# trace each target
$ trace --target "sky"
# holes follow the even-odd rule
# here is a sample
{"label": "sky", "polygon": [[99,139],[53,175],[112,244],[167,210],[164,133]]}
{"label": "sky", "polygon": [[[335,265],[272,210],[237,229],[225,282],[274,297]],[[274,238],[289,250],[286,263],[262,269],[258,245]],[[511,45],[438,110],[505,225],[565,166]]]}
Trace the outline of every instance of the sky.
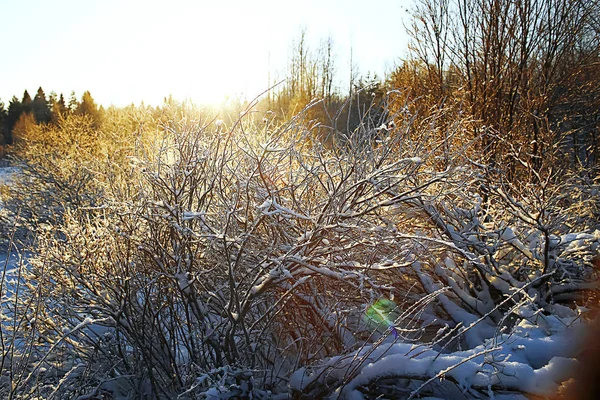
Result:
{"label": "sky", "polygon": [[161,0],[0,0],[0,33],[3,57],[0,61],[0,100],[7,104],[14,94],[20,99],[27,88],[32,98],[40,85],[48,95],[52,91],[64,94],[66,99],[74,90],[78,98],[88,89],[98,104],[121,106],[142,103],[157,105],[170,95],[179,100],[188,99],[198,103],[220,103],[228,96],[251,99],[269,87],[269,79],[283,78],[293,43],[304,28],[310,49],[316,50],[320,42],[330,37],[333,43],[336,73],[341,87],[349,81],[351,52],[353,63],[361,74],[371,72],[383,76],[406,56],[407,38],[404,26],[412,0],[306,0],[295,2],[271,0]]}

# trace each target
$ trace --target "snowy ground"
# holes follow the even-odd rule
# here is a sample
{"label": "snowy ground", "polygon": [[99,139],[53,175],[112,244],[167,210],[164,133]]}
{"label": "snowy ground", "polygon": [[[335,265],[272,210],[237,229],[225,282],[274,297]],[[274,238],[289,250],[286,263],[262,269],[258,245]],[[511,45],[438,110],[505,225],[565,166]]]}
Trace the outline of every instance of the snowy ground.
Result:
{"label": "snowy ground", "polygon": [[[9,271],[13,270],[16,265],[18,260],[18,256],[14,254],[7,256],[7,248],[4,246],[0,248],[0,278],[5,270],[7,275],[10,275]],[[0,186],[5,185],[10,185],[13,181],[17,173],[19,173],[19,167],[12,167],[6,166],[4,167],[0,167]],[[2,213],[3,205],[3,201],[1,191],[0,193],[0,213]],[[0,219],[0,223],[5,222]],[[7,262],[7,257],[8,259],[8,265]]]}
{"label": "snowy ground", "polygon": [[18,265],[19,259],[19,255],[12,253],[14,254],[7,255],[3,249],[0,253],[0,280],[4,275],[5,279],[5,283],[10,291],[12,287],[12,280],[14,280],[17,274],[16,269]]}
{"label": "snowy ground", "polygon": [[[17,173],[19,173],[19,168],[17,167],[4,166],[0,166],[0,187],[4,185],[10,185],[14,180]],[[0,191],[0,211],[3,209],[3,203],[2,194]]]}
{"label": "snowy ground", "polygon": [[19,172],[19,168],[17,167],[0,167],[0,185],[7,185],[11,183],[14,178],[15,175]]}
{"label": "snowy ground", "polygon": [[[14,321],[11,318],[12,313],[5,308],[7,304],[11,304],[11,298],[14,298],[17,292],[19,276],[19,266],[23,266],[23,260],[15,249],[9,249],[8,241],[0,240],[0,296],[3,318],[1,324],[4,329]],[[21,170],[17,167],[4,166],[6,164],[0,164],[0,186],[11,185],[17,175]],[[9,233],[5,230],[10,230],[8,221],[11,219],[8,215],[8,210],[4,209],[4,202],[2,196],[2,191],[0,191],[0,232],[3,236]]]}

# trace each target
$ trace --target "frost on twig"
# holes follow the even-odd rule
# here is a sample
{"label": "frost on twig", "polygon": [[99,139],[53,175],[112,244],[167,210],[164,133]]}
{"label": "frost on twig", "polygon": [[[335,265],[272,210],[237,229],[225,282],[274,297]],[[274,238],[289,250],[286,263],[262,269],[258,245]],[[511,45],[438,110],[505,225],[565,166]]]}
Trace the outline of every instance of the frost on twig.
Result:
{"label": "frost on twig", "polygon": [[[428,148],[428,138],[416,137],[410,116],[392,121],[366,121],[358,131],[343,136],[331,128],[332,147],[315,140],[315,128],[321,133],[328,127],[303,123],[300,116],[275,129],[274,124],[253,124],[249,108],[239,120],[228,123],[173,119],[164,124],[164,129],[128,148],[122,164],[95,165],[93,187],[104,195],[88,201],[73,194],[85,207],[66,206],[59,219],[38,230],[33,254],[22,269],[5,268],[0,285],[2,300],[2,361],[10,373],[0,393],[32,393],[37,390],[47,396],[92,398],[105,392],[118,396],[257,398],[292,395],[337,398],[442,396],[446,393],[485,398],[501,393],[547,396],[570,377],[576,351],[571,345],[584,329],[586,293],[597,289],[592,260],[598,253],[600,231],[586,216],[594,212],[594,199],[574,176],[539,193],[533,186],[519,191],[484,163],[473,162],[462,149],[440,160],[439,148]],[[580,190],[578,198],[554,195],[567,187]],[[448,138],[460,134],[460,123],[446,127]]]}

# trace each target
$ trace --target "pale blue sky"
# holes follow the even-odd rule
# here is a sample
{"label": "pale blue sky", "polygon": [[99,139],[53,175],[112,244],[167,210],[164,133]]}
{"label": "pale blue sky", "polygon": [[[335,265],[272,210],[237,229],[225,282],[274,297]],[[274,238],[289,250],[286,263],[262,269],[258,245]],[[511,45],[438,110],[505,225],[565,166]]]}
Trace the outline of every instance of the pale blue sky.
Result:
{"label": "pale blue sky", "polygon": [[339,78],[347,82],[351,47],[355,63],[362,74],[371,71],[382,75],[393,67],[406,53],[407,40],[403,23],[412,0],[303,0],[295,3],[281,0],[237,0],[205,1],[181,0],[107,0],[99,1],[77,0],[0,0],[0,36],[2,40],[2,59],[0,63],[0,98],[6,105],[14,94],[20,98],[26,88],[32,96],[40,85],[48,95],[49,91],[63,92],[67,98],[73,89],[79,98],[84,90],[90,90],[96,101],[106,106],[146,103],[159,104],[170,94],[181,100],[187,98],[200,102],[221,100],[225,93],[253,97],[268,87],[267,73],[282,76],[289,55],[292,41],[298,38],[302,27],[306,28],[310,46],[315,50],[320,40],[332,36]]}

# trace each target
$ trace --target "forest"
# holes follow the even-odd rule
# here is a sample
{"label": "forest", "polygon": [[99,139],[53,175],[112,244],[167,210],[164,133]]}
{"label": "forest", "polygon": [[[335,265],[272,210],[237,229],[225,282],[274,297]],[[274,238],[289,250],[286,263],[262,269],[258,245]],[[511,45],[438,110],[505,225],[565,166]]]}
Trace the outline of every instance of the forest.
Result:
{"label": "forest", "polygon": [[341,84],[332,40],[311,49],[303,30],[293,44],[285,76],[252,99],[232,102],[225,109],[166,97],[162,106],[99,107],[88,90],[81,96],[28,91],[0,106],[1,162],[17,172],[0,183],[0,397],[10,399],[512,399],[595,399],[598,395],[598,304],[600,251],[600,2],[579,0],[418,0],[411,10],[409,55],[384,77],[351,73],[346,86]]}

